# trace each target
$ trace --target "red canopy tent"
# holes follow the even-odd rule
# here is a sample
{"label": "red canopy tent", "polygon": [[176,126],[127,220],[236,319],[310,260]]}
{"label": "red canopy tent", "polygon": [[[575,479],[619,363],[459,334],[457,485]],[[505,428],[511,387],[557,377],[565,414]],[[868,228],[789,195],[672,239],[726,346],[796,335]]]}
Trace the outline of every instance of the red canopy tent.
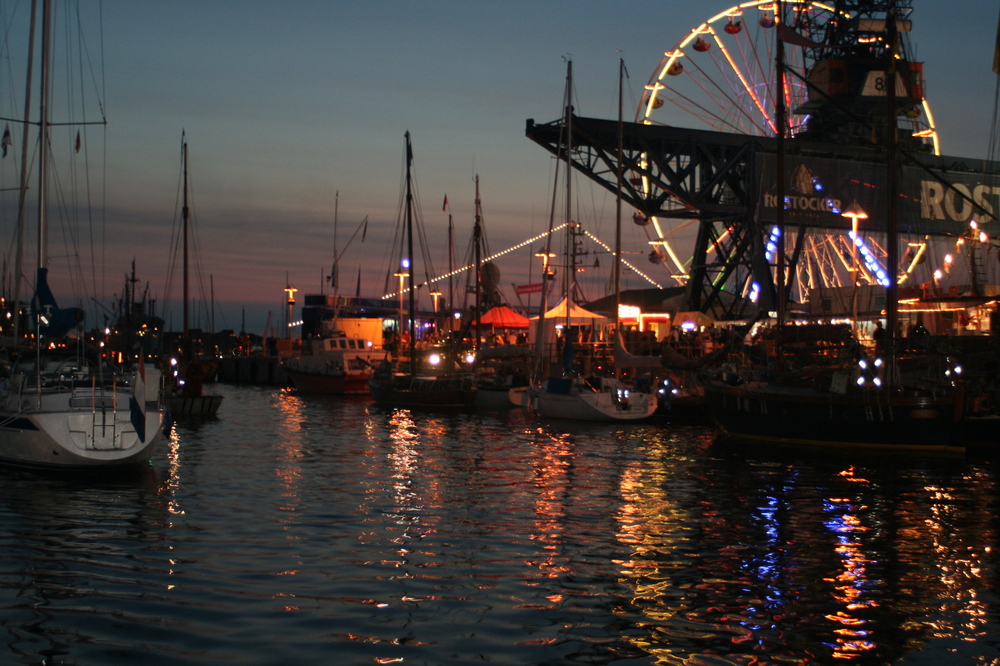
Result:
{"label": "red canopy tent", "polygon": [[[484,326],[490,326],[494,328],[521,328],[525,329],[529,328],[529,319],[519,314],[506,306],[498,306],[483,314],[481,318],[480,324]],[[473,321],[472,326],[477,324]]]}

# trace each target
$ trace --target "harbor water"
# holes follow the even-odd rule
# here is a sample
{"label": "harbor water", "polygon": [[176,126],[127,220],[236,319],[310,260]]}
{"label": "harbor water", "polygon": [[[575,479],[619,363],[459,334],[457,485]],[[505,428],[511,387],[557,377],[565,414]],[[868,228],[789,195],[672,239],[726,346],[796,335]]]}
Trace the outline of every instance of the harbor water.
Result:
{"label": "harbor water", "polygon": [[434,415],[377,409],[368,398],[305,396],[273,388],[218,385],[226,400],[213,421],[178,424],[150,467],[128,476],[79,478],[0,468],[0,663],[7,664],[886,664],[999,664],[998,586],[998,464],[988,457],[928,458],[806,452],[717,440],[712,428],[660,421],[637,424],[544,423],[516,409],[497,413]]}

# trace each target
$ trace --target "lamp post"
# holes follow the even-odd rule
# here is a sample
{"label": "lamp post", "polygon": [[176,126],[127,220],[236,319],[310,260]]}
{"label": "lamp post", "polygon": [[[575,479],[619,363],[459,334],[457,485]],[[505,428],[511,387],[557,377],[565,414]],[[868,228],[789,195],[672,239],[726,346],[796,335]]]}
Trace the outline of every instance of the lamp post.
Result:
{"label": "lamp post", "polygon": [[405,279],[409,277],[409,273],[405,271],[395,272],[394,275],[399,278],[399,288],[398,292],[399,296],[399,329],[398,327],[400,341],[401,342],[405,323],[404,318],[404,303],[403,299],[404,295],[404,287]]}
{"label": "lamp post", "polygon": [[[543,311],[547,309],[547,305],[545,297],[548,292],[547,285],[548,280],[554,279],[555,272],[550,266],[551,259],[559,255],[555,253],[550,252],[546,249],[545,251],[534,253],[534,256],[541,258],[542,262],[542,285],[541,296],[542,302],[540,307]],[[530,296],[529,298],[529,311],[530,309]]]}
{"label": "lamp post", "polygon": [[858,297],[857,293],[858,285],[859,266],[857,252],[859,240],[858,231],[859,224],[858,219],[868,219],[869,217],[855,200],[848,208],[841,213],[842,216],[850,218],[852,222],[851,238],[852,260],[852,266],[850,271],[852,275],[852,319],[853,321],[852,326],[857,330],[857,303]]}
{"label": "lamp post", "polygon": [[284,290],[286,294],[287,306],[287,317],[286,321],[287,339],[291,340],[292,336],[291,329],[294,305],[295,305],[295,299],[294,294],[299,290],[287,283]]}

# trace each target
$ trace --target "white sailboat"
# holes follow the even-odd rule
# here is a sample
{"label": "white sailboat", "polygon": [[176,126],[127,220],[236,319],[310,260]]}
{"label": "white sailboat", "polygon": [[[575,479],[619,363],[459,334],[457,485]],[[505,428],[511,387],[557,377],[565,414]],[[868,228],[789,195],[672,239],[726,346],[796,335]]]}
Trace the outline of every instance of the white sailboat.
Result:
{"label": "white sailboat", "polygon": [[[535,382],[525,391],[524,398],[526,406],[543,417],[593,421],[630,421],[648,418],[656,411],[658,404],[657,396],[651,392],[639,391],[619,378],[619,373],[612,377],[583,377],[574,373],[567,366],[563,377],[550,377],[542,383]],[[571,216],[571,198],[572,90],[572,62],[568,66],[566,99],[564,106],[566,117],[566,219],[569,231],[572,227]],[[621,140],[619,136],[619,194],[616,221],[615,280],[616,295],[620,295],[619,267],[621,259],[620,241]],[[565,273],[565,306],[567,324],[573,307],[571,282],[573,265]],[[543,290],[541,312],[538,318],[536,339],[540,349],[544,344],[546,294]],[[564,357],[571,358],[573,343],[571,337],[564,341]],[[619,116],[621,116],[621,79],[625,66],[620,62],[619,93]],[[512,402],[521,396],[511,395]]]}
{"label": "white sailboat", "polygon": [[[45,0],[42,9],[42,44],[39,160],[37,281],[31,307],[36,331],[32,344],[13,351],[16,356],[8,375],[0,379],[0,463],[31,467],[57,469],[96,469],[129,466],[148,462],[162,436],[164,414],[158,401],[159,372],[140,357],[133,377],[117,374],[98,358],[89,358],[81,349],[56,355],[48,347],[81,324],[83,312],[76,308],[58,308],[47,281],[47,241],[49,120],[48,116],[52,13],[51,0]],[[25,197],[27,177],[22,173],[21,198]],[[32,26],[36,5],[32,4]]]}

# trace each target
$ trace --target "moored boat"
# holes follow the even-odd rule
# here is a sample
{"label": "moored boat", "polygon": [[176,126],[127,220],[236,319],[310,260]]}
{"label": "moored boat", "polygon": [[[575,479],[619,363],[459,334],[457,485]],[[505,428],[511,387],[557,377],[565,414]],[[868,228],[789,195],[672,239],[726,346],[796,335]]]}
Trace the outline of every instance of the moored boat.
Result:
{"label": "moored boat", "polygon": [[[50,73],[52,58],[52,1],[42,2],[41,101],[39,108],[37,233],[38,237],[36,283],[30,309],[35,328],[29,343],[16,331],[12,347],[13,363],[0,375],[0,463],[57,470],[96,470],[148,464],[162,436],[163,411],[158,400],[159,374],[145,365],[141,351],[134,373],[109,364],[105,358],[88,352],[82,344],[83,335],[70,336],[84,322],[84,310],[74,307],[59,308],[48,283],[49,164],[52,147],[49,130]],[[22,155],[20,198],[22,212],[28,187],[27,163],[31,160]],[[18,281],[20,277],[21,247],[17,246]],[[34,30],[36,3],[32,3],[31,24]],[[28,138],[25,130],[23,146],[27,154]],[[32,84],[29,59],[29,98]]]}
{"label": "moored boat", "polygon": [[[380,406],[391,408],[444,409],[471,409],[475,404],[477,389],[474,373],[460,371],[460,361],[451,354],[458,350],[438,349],[416,350],[416,285],[413,279],[412,260],[413,252],[414,200],[412,176],[412,149],[409,132],[406,131],[406,166],[404,216],[406,246],[400,256],[400,288],[403,292],[403,280],[408,280],[409,305],[406,312],[400,307],[399,328],[401,332],[408,327],[405,356],[396,366],[388,359],[383,361],[369,379],[369,388],[374,399]],[[404,321],[408,321],[409,326],[404,328]]]}
{"label": "moored boat", "polygon": [[340,335],[304,341],[301,354],[283,359],[282,365],[286,374],[296,389],[307,392],[339,394],[368,394],[370,390],[368,382],[375,370],[387,356],[387,351],[375,349],[373,342],[365,339]]}
{"label": "moored boat", "polygon": [[190,221],[188,169],[188,147],[182,131],[183,204],[182,209],[183,249],[183,331],[180,354],[169,359],[170,374],[164,388],[164,402],[172,417],[210,417],[215,416],[223,401],[223,396],[216,394],[206,394],[203,388],[205,381],[215,376],[217,365],[214,360],[201,357],[194,353],[189,324],[189,253],[188,244]]}

